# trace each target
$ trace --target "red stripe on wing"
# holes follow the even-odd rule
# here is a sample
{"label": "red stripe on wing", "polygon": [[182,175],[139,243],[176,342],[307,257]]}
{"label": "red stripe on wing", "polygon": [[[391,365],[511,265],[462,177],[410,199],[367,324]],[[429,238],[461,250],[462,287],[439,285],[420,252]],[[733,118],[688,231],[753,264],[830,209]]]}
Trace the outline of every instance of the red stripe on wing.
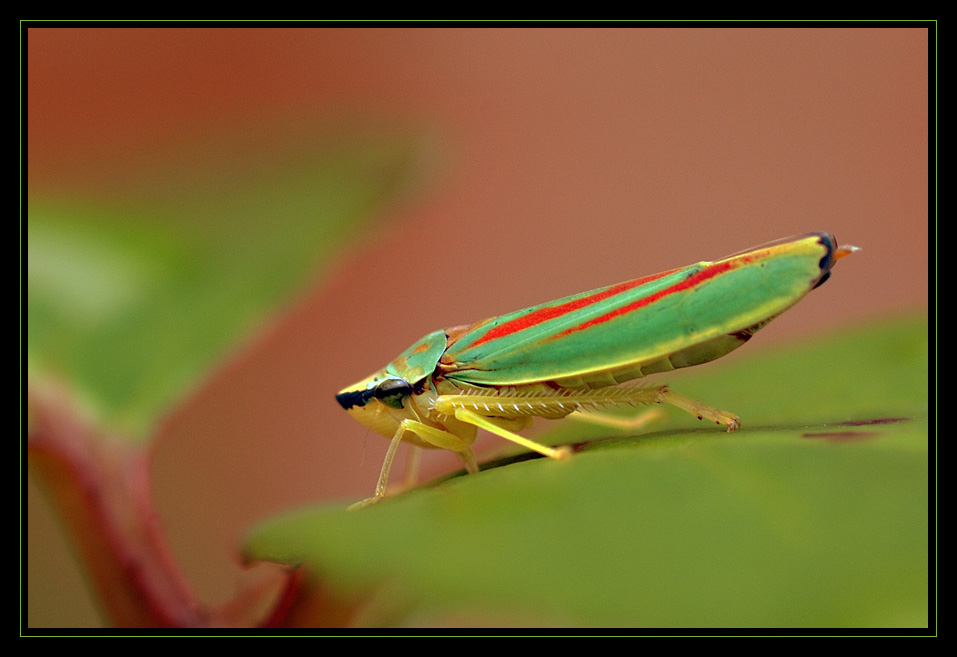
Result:
{"label": "red stripe on wing", "polygon": [[468,348],[473,348],[485,343],[517,333],[546,321],[551,320],[576,311],[588,306],[671,274],[679,270],[675,269],[614,285],[603,289],[589,296],[578,298],[556,306],[543,307],[535,311],[514,319],[492,328],[484,335],[471,344]]}
{"label": "red stripe on wing", "polygon": [[549,339],[557,339],[564,336],[608,321],[647,306],[668,296],[685,291],[728,271],[749,263],[758,257],[760,253],[752,252],[737,258],[726,260],[710,265],[701,271],[670,287],[610,311],[554,336]]}

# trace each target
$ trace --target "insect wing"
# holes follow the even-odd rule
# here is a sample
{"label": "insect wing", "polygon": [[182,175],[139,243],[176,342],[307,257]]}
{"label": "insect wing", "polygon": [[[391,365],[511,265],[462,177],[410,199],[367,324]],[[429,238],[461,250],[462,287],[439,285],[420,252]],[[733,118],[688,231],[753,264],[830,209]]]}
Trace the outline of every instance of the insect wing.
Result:
{"label": "insect wing", "polygon": [[811,233],[766,245],[714,262],[706,262],[583,293],[480,322],[452,341],[438,365],[446,377],[480,385],[510,385],[546,381],[607,384],[715,359],[744,343],[753,332],[802,298],[826,278],[835,260],[836,240],[827,233]]}

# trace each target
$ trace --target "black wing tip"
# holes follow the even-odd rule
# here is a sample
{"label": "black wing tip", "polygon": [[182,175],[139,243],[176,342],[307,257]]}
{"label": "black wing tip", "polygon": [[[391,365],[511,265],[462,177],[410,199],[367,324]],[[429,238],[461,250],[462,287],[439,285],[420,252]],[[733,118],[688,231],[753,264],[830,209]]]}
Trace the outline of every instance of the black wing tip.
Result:
{"label": "black wing tip", "polygon": [[820,260],[818,265],[822,275],[812,289],[817,288],[830,278],[831,273],[831,269],[836,261],[836,254],[838,247],[838,243],[836,238],[833,234],[825,232],[813,232],[806,235],[816,237],[818,241],[826,250],[825,254]]}

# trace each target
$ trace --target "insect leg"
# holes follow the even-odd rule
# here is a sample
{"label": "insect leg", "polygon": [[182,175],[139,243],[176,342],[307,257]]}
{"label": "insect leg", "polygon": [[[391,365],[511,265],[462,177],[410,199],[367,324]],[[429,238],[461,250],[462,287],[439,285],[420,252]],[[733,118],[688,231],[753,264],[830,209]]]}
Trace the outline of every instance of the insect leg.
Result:
{"label": "insect leg", "polygon": [[735,415],[707,405],[669,390],[666,386],[661,388],[661,401],[670,404],[687,412],[701,419],[708,419],[716,423],[727,426],[727,431],[733,431],[740,428],[740,419]]}
{"label": "insect leg", "polygon": [[569,420],[596,425],[621,431],[636,431],[648,425],[661,420],[665,417],[665,413],[656,407],[652,409],[645,409],[628,418],[614,416],[599,412],[581,412],[573,413],[568,416]]}
{"label": "insect leg", "polygon": [[532,441],[502,427],[492,420],[468,409],[458,408],[455,412],[455,417],[462,421],[487,430],[502,438],[548,457],[559,459],[565,459],[571,457],[571,450],[566,446],[555,448],[549,447]]}
{"label": "insect leg", "polygon": [[384,459],[374,494],[372,497],[364,499],[349,506],[348,510],[356,510],[372,504],[384,498],[391,467],[399,445],[406,430],[405,421],[403,421],[392,438],[390,445]]}
{"label": "insect leg", "polygon": [[422,449],[417,446],[412,446],[412,450],[409,458],[409,462],[407,468],[405,486],[407,488],[411,488],[417,484],[420,466]]}
{"label": "insect leg", "polygon": [[406,432],[413,433],[426,442],[437,447],[454,451],[459,454],[469,472],[477,472],[479,468],[470,446],[471,442],[447,431],[431,426],[415,420],[405,419],[401,423],[393,437],[385,457],[375,491],[373,496],[349,506],[349,510],[355,510],[376,503],[385,497],[391,468],[399,446]]}
{"label": "insect leg", "polygon": [[637,405],[659,403],[667,403],[683,410],[701,419],[707,419],[727,427],[728,431],[732,431],[740,427],[740,419],[735,415],[707,405],[671,391],[666,385],[652,387],[607,388],[591,391],[574,392],[563,397],[564,402],[575,404],[580,412],[573,415],[579,419],[627,429],[633,429],[647,422],[648,418],[639,417],[630,421],[591,415],[594,410],[608,406]]}

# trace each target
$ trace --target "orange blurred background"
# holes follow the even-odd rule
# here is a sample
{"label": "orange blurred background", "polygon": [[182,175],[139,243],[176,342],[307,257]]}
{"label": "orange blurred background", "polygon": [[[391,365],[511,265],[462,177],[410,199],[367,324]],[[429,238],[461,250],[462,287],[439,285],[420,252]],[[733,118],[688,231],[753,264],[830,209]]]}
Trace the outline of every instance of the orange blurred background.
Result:
{"label": "orange blurred background", "polygon": [[[238,574],[237,550],[244,529],[279,510],[316,501],[366,497],[373,489],[387,441],[367,433],[336,406],[334,393],[379,368],[425,333],[692,262],[716,258],[772,239],[812,230],[827,230],[864,251],[840,264],[831,281],[769,327],[735,357],[780,342],[822,333],[869,318],[928,307],[928,31],[916,29],[576,29],[331,28],[29,29],[27,44],[27,169],[30,188],[88,195],[115,194],[123,171],[147,171],[155,157],[207,131],[329,119],[421,128],[439,137],[440,174],[417,198],[405,201],[339,259],[325,278],[213,377],[209,385],[173,416],[157,442],[153,485],[158,509],[185,574],[210,604],[230,599]],[[31,626],[98,626],[101,622],[45,500],[31,484],[28,497],[29,535],[28,619]],[[453,455],[429,454],[424,463],[426,476],[460,467]]]}

